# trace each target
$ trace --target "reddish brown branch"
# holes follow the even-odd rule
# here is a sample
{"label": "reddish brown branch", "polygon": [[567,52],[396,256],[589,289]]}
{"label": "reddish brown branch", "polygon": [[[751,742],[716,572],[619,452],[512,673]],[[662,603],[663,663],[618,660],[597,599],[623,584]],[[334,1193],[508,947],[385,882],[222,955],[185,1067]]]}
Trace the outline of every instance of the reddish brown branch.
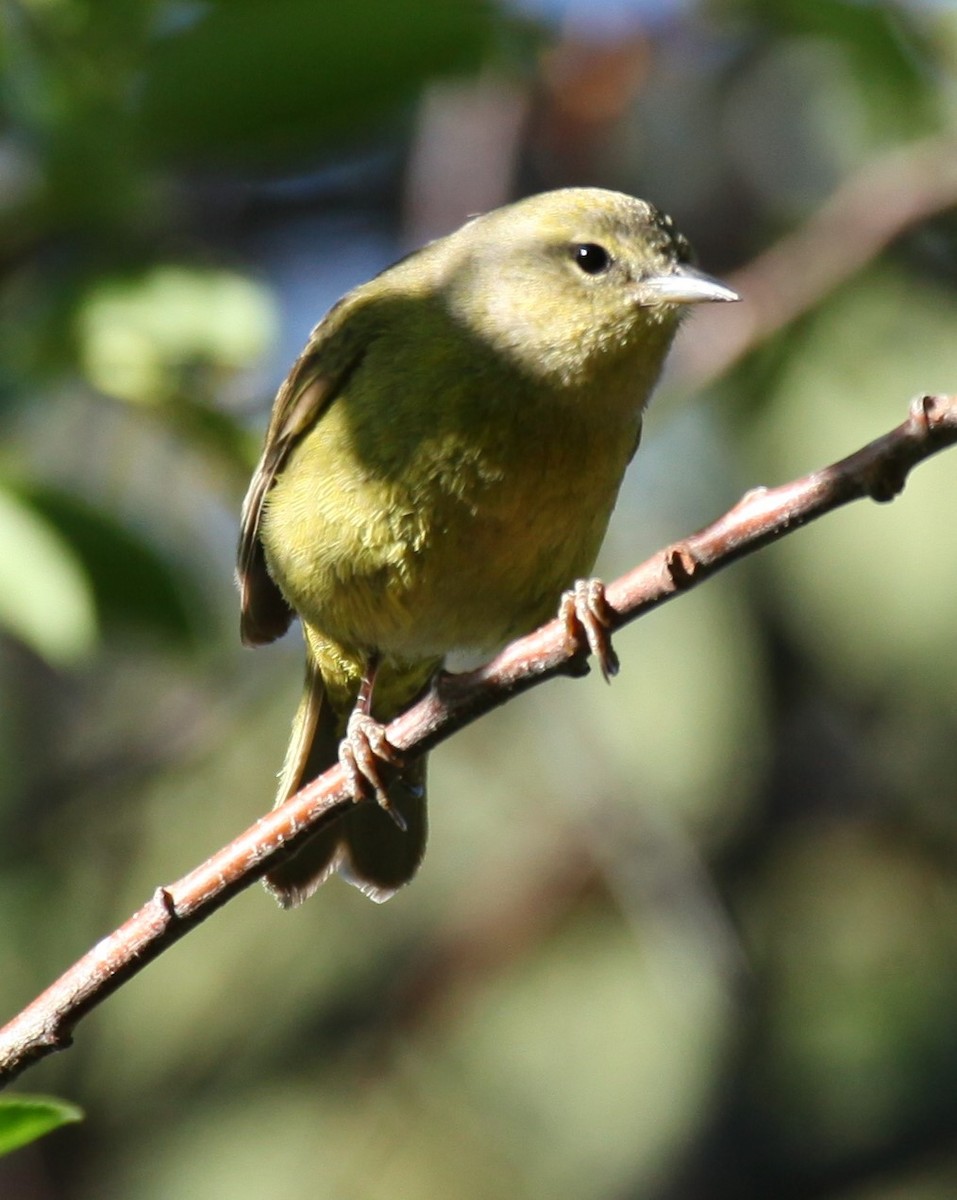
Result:
{"label": "reddish brown branch", "polygon": [[929,137],[880,155],[843,181],[830,198],[804,223],[727,279],[729,286],[747,298],[749,303],[722,310],[719,321],[714,320],[715,314],[702,311],[695,316],[695,336],[684,340],[677,349],[673,370],[687,390],[695,390],[729,370],[745,354],[807,312],[874,259],[902,233],[957,204],[957,140],[949,134]]}
{"label": "reddish brown branch", "polygon": [[[348,803],[342,769],[336,767],[259,821],[185,877],[161,889],[122,926],[87,953],[0,1032],[0,1081],[8,1082],[36,1060],[68,1045],[78,1020],[192,928],[300,846],[308,835],[335,818]],[[607,588],[612,628],[618,628],[709,577],[724,566],[849,501],[868,496],[882,502],[898,494],[912,466],[957,441],[957,397],[918,397],[904,423],[846,459],[782,487],[751,491],[730,511],[703,530],[663,550]],[[466,675],[441,677],[429,693],[388,727],[389,740],[398,748],[414,754],[432,748],[484,713],[557,673],[582,674],[585,648],[570,643],[565,623],[557,619],[505,648],[490,664]]]}

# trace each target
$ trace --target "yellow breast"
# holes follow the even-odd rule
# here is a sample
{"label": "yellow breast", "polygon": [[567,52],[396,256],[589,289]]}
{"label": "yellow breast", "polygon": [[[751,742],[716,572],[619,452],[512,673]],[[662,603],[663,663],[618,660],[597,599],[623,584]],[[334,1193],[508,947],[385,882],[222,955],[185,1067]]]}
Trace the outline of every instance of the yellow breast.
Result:
{"label": "yellow breast", "polygon": [[605,425],[527,412],[480,426],[436,419],[430,428],[404,433],[400,463],[392,442],[365,441],[351,398],[339,398],[295,450],[269,496],[262,533],[271,572],[303,619],[341,646],[407,660],[443,655],[455,649],[488,650],[553,614],[561,591],[593,565],[637,431],[640,416]]}

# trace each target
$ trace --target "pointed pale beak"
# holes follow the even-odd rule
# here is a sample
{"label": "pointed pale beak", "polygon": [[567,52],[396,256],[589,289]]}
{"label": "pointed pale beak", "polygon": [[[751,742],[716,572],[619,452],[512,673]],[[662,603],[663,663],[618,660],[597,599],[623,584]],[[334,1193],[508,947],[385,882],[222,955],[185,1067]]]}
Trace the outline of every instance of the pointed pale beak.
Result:
{"label": "pointed pale beak", "polygon": [[732,302],[740,300],[739,295],[719,281],[690,266],[680,264],[671,275],[657,276],[642,280],[640,287],[643,295],[650,293],[654,302],[678,305],[717,301]]}

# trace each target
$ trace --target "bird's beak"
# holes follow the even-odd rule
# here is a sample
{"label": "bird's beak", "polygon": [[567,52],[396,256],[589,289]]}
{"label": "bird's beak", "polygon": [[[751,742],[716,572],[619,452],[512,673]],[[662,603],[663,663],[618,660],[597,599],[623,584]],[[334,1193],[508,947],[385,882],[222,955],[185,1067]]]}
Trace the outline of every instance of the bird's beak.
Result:
{"label": "bird's beak", "polygon": [[641,281],[642,296],[650,294],[653,302],[677,305],[716,301],[733,302],[741,299],[738,294],[719,281],[688,265],[679,265],[672,274],[652,277]]}

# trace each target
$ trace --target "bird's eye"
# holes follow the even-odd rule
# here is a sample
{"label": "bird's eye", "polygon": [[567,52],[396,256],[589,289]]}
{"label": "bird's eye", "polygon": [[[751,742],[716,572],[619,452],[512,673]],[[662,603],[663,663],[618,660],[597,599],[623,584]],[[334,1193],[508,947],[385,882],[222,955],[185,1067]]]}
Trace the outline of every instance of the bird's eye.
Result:
{"label": "bird's eye", "polygon": [[686,265],[694,266],[696,261],[694,252],[687,239],[682,234],[676,234],[674,243],[676,256],[679,263]]}
{"label": "bird's eye", "polygon": [[573,258],[580,269],[588,275],[599,275],[610,267],[612,260],[610,254],[603,246],[593,243],[577,244],[573,249]]}

